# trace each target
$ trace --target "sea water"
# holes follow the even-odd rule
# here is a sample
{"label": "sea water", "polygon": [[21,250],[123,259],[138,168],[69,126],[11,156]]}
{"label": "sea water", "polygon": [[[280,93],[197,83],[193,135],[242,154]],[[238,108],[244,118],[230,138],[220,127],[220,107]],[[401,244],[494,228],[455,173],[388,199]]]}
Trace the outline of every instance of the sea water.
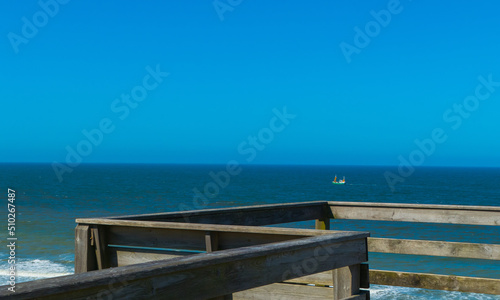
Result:
{"label": "sea water", "polygon": [[[349,166],[275,166],[242,165],[239,174],[231,176],[228,182],[214,186],[216,174],[226,169],[226,165],[173,165],[129,164],[85,164],[74,168],[73,172],[64,174],[62,183],[58,180],[50,164],[0,164],[0,180],[4,204],[3,218],[7,224],[7,188],[16,190],[16,227],[17,247],[16,252],[17,282],[54,277],[73,273],[75,218],[82,218],[164,212],[181,210],[323,200],[332,201],[381,202],[431,204],[500,206],[500,168],[448,168],[428,167],[415,169],[414,173],[395,185],[395,190],[391,190],[384,176],[385,171],[398,172],[395,167]],[[475,226],[397,222],[338,220],[332,222],[331,227],[335,229],[370,231],[373,236],[500,244],[499,226]],[[500,263],[495,261],[370,253],[370,268],[379,269],[500,278]],[[496,296],[372,285],[371,290],[372,299],[500,299]],[[3,285],[8,281],[8,253],[5,246],[1,253],[0,273]],[[347,182],[344,186],[330,184],[336,174],[341,179],[344,175]],[[314,228],[314,221],[297,223],[292,226],[303,228]],[[206,196],[206,201],[192,201],[201,193]],[[6,225],[2,235],[6,245],[7,232]]]}

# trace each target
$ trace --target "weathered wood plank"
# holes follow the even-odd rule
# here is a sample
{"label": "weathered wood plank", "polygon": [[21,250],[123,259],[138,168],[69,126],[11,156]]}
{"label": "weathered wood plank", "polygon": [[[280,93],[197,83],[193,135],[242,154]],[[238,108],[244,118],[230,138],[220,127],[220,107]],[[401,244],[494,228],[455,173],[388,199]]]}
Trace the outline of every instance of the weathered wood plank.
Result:
{"label": "weathered wood plank", "polygon": [[447,275],[442,275],[422,273],[399,272],[395,271],[374,270],[370,270],[370,283],[375,284],[409,287],[441,290],[454,291],[500,295],[500,279],[483,278]]}
{"label": "weathered wood plank", "polygon": [[97,268],[100,270],[107,268],[109,268],[109,263],[107,251],[106,230],[106,226],[96,226],[91,229],[91,233],[94,244],[96,260],[97,260]]}
{"label": "weathered wood plank", "polygon": [[395,203],[378,203],[356,202],[329,202],[331,212],[335,219],[349,219],[372,220],[395,221],[418,222],[459,224],[476,225],[485,225],[500,226],[500,207],[480,206],[446,205],[403,204]]}
{"label": "weathered wood plank", "polygon": [[[237,233],[249,231],[252,232],[266,234],[281,234],[303,236],[306,231],[308,236],[326,234],[313,229],[301,229],[277,227],[262,227],[238,225],[226,226],[228,225],[208,224],[182,223],[176,222],[152,221],[123,220],[100,218],[89,218],[87,219],[77,219],[77,223],[81,224],[104,225],[112,225],[145,228],[156,228],[177,229],[188,230],[205,231],[228,232],[233,232]],[[346,232],[344,231],[339,231],[331,230],[328,232]]]}
{"label": "weathered wood plank", "polygon": [[233,296],[233,300],[305,300],[303,299],[312,300],[319,300],[332,299],[333,289],[328,287],[321,287],[302,285],[279,283],[268,285],[235,293]]}
{"label": "weathered wood plank", "polygon": [[311,284],[312,284],[320,286],[333,286],[332,270],[324,272],[323,272],[310,275],[296,278],[289,280],[283,282],[287,283]]}
{"label": "weathered wood plank", "polygon": [[386,238],[368,238],[368,250],[371,252],[392,253],[417,255],[440,256],[481,259],[500,260],[500,245],[492,244],[467,243],[463,242],[447,242],[441,241],[419,240],[398,239]]}
{"label": "weathered wood plank", "polygon": [[[332,286],[334,285],[333,280],[332,271],[323,272],[310,275],[289,280],[285,281],[285,283],[313,284],[317,285]],[[369,288],[369,265],[366,263],[360,265],[360,288]]]}
{"label": "weathered wood plank", "polygon": [[363,263],[361,264],[360,265],[360,288],[364,288],[367,289],[370,287],[369,272],[369,264],[367,263]]}
{"label": "weathered wood plank", "polygon": [[[35,297],[39,299],[84,299],[94,297],[100,293],[123,299],[197,299],[212,298],[309,274],[360,263],[367,260],[366,241],[367,233],[336,233],[329,235],[317,236],[259,246],[248,247],[182,257],[182,258],[165,260],[108,269],[23,283],[19,283],[15,294],[11,295],[6,288],[0,290],[0,297],[8,295],[13,299],[29,299]],[[306,263],[312,259],[320,262],[312,267]]]}
{"label": "weathered wood plank", "polygon": [[351,296],[359,294],[360,284],[360,270],[359,263],[355,265],[347,266],[342,268],[338,268],[333,271],[333,279],[334,295],[333,299],[336,300],[344,299]]}
{"label": "weathered wood plank", "polygon": [[[167,248],[172,249],[185,249],[202,251],[206,250],[205,234],[207,230],[218,234],[218,246],[219,250],[229,249],[248,246],[289,240],[301,237],[323,235],[333,233],[339,231],[325,231],[302,229],[278,228],[273,228],[246,226],[207,225],[157,222],[147,222],[155,224],[148,224],[156,227],[114,226],[108,226],[107,233],[108,243],[114,245],[145,247]],[[141,223],[144,221],[119,221],[127,224],[134,223]],[[112,220],[113,223],[117,221]]]}
{"label": "weathered wood plank", "polygon": [[77,225],[75,229],[75,273],[81,273],[96,270],[97,268],[95,253],[93,249],[90,244],[91,230],[89,225]]}
{"label": "weathered wood plank", "polygon": [[[210,224],[241,225],[258,226],[285,223],[302,221],[320,219],[323,214],[325,205],[327,205],[327,201],[317,201],[315,202],[307,202],[278,204],[260,205],[213,209],[195,210],[180,212],[173,212],[165,213],[110,217],[110,219],[137,220],[199,223]],[[81,219],[77,219],[77,223],[86,223]]]}
{"label": "weathered wood plank", "polygon": [[342,300],[370,300],[370,295],[369,291],[360,291],[360,294],[347,297]]}
{"label": "weathered wood plank", "polygon": [[218,239],[219,233],[210,231],[205,233],[205,240],[206,248],[206,252],[213,252],[219,250],[219,243]]}
{"label": "weathered wood plank", "polygon": [[156,251],[152,250],[136,249],[119,248],[109,247],[108,251],[110,266],[113,267],[118,267],[147,262],[168,259],[172,258],[176,258],[188,255],[193,255],[192,253],[174,252]]}
{"label": "weathered wood plank", "polygon": [[329,230],[330,228],[330,219],[328,218],[324,218],[326,219],[317,219],[315,222],[315,229],[322,230]]}

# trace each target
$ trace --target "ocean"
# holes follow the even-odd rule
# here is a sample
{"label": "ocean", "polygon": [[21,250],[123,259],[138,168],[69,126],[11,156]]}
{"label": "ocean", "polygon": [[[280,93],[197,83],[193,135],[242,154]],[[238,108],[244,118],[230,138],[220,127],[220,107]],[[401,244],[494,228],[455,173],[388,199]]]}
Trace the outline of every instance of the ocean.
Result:
{"label": "ocean", "polygon": [[[195,209],[323,200],[335,201],[382,202],[431,204],[481,205],[500,206],[500,168],[456,168],[426,167],[417,168],[413,174],[397,184],[394,191],[389,188],[383,173],[389,170],[397,174],[396,167],[364,166],[300,166],[242,165],[240,174],[231,177],[227,187],[217,189],[209,189],[212,193],[205,204],[193,201],[197,191],[203,192],[207,185],[214,180],[210,174],[217,173],[226,169],[226,165],[124,164],[83,164],[63,176],[63,181],[59,182],[50,164],[0,164],[0,180],[4,201],[2,217],[7,224],[7,188],[16,191],[17,282],[53,277],[73,273],[74,249],[74,231],[76,218],[152,213]],[[376,236],[500,244],[500,232],[498,226],[475,226],[428,224],[421,223],[339,220],[331,222],[332,229],[359,230],[370,231],[372,236]],[[500,262],[472,259],[461,259],[370,253],[369,260],[370,268],[496,278],[500,278]],[[372,299],[500,299],[496,296],[381,286],[373,285],[371,289]],[[3,285],[8,281],[8,247],[2,247],[0,269]],[[346,176],[346,185],[331,185],[334,175]],[[293,224],[301,228],[314,228],[314,221]],[[6,246],[8,234],[5,226],[2,235]]]}

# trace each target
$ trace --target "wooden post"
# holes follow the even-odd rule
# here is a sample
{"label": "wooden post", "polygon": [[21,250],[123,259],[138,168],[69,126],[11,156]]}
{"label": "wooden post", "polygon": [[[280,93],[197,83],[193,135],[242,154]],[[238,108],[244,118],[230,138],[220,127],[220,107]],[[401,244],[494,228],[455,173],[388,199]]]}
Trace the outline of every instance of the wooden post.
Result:
{"label": "wooden post", "polygon": [[[208,253],[213,252],[218,250],[218,232],[208,231],[205,233],[205,237],[206,251]],[[233,298],[232,294],[228,294],[230,295],[225,295],[213,298],[208,299],[210,300],[232,300]]]}
{"label": "wooden post", "polygon": [[315,228],[321,230],[330,230],[330,218],[333,217],[330,207],[327,205],[323,205],[322,208],[321,214],[321,218],[317,219],[316,220],[315,224]]}
{"label": "wooden post", "polygon": [[99,270],[109,268],[109,262],[107,252],[107,244],[105,236],[105,228],[102,226],[97,226],[92,228],[92,237],[95,247],[95,254],[97,262],[97,266]]}
{"label": "wooden post", "polygon": [[351,296],[359,294],[360,290],[360,264],[340,268],[333,270],[334,294],[334,299],[337,300],[343,299]]}
{"label": "wooden post", "polygon": [[96,260],[95,253],[92,248],[91,244],[91,231],[89,225],[78,225],[75,229],[75,272],[76,274],[90,271],[97,270]]}
{"label": "wooden post", "polygon": [[330,228],[330,220],[329,218],[325,218],[323,219],[316,219],[315,224],[315,228],[319,230],[329,230]]}
{"label": "wooden post", "polygon": [[208,231],[205,233],[205,237],[206,251],[208,253],[213,252],[218,250],[218,235],[216,232]]}

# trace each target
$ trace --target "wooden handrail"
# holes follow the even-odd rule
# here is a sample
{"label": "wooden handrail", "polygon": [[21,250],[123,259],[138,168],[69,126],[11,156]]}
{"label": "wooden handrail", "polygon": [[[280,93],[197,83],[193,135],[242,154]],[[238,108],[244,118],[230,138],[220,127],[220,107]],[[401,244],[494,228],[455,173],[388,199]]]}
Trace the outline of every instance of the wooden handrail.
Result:
{"label": "wooden handrail", "polygon": [[[366,240],[368,233],[335,233],[292,240],[288,241],[187,256],[175,259],[163,260],[108,269],[17,284],[16,293],[11,293],[5,289],[0,289],[0,298],[9,296],[9,299],[83,299],[90,297],[109,295],[118,299],[204,299],[222,296],[240,291],[306,275],[358,264],[367,261]],[[317,259],[313,265],[304,264],[304,261]]]}

